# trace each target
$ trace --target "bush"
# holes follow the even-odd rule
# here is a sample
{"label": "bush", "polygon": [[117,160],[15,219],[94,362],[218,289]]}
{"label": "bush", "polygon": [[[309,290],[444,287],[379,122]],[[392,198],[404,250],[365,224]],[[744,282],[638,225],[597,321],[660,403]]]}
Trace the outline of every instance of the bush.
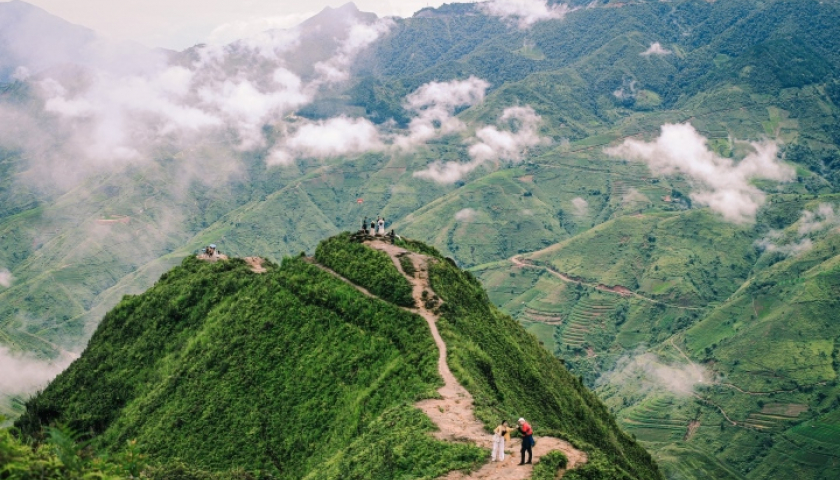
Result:
{"label": "bush", "polygon": [[415,303],[412,294],[412,287],[408,281],[396,268],[391,258],[385,253],[371,248],[362,244],[351,241],[349,233],[344,233],[321,242],[316,250],[315,257],[317,261],[338,273],[354,283],[365,288],[373,294],[383,299],[404,307],[414,307]]}

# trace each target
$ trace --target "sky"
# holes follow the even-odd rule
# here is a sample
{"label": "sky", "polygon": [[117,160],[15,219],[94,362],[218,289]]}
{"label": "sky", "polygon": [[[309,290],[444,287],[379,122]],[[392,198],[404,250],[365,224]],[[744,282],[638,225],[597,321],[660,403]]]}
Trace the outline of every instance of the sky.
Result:
{"label": "sky", "polygon": [[[272,28],[286,28],[291,27],[312,16],[328,6],[335,8],[345,4],[348,0],[120,0],[25,0],[70,22],[90,28],[108,37],[123,40],[133,40],[151,47],[160,47],[180,50],[199,43],[224,43]],[[418,10],[427,6],[437,7],[444,2],[437,0],[354,0],[361,11],[375,12],[380,16],[410,16]]]}

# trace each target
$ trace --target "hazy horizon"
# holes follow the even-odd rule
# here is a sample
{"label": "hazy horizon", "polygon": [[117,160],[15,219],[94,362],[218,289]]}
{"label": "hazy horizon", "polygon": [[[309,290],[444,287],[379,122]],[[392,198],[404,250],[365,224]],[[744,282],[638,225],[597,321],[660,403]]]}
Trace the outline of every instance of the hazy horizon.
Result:
{"label": "hazy horizon", "polygon": [[286,0],[247,0],[237,3],[221,0],[126,0],[118,3],[105,0],[25,0],[30,4],[72,23],[89,28],[104,36],[120,40],[131,40],[147,46],[181,50],[200,43],[223,44],[273,28],[290,28],[315,15],[327,7],[337,8],[347,3],[355,3],[359,10],[376,13],[379,17],[390,16],[406,17],[427,6],[438,7],[443,1],[411,0],[400,1],[380,0],[317,0],[305,3]]}

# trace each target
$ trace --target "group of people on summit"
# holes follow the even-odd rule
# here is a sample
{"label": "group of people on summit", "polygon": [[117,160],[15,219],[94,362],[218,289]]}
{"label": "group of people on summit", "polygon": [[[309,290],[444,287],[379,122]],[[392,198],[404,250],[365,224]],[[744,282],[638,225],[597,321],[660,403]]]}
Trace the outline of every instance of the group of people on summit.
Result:
{"label": "group of people on summit", "polygon": [[[532,448],[535,444],[533,436],[533,430],[529,423],[523,418],[519,418],[516,429],[519,433],[522,439],[520,451],[521,453],[521,460],[519,465],[532,464]],[[493,441],[493,445],[491,457],[491,461],[504,461],[505,455],[504,451],[506,442],[510,442],[510,433],[513,429],[508,424],[507,420],[503,420],[494,430]],[[525,460],[525,455],[527,451],[528,457],[527,463]]]}
{"label": "group of people on summit", "polygon": [[386,236],[385,225],[385,219],[381,217],[377,217],[376,221],[371,220],[370,225],[370,229],[368,232],[368,220],[366,216],[363,221],[361,230],[371,236]]}

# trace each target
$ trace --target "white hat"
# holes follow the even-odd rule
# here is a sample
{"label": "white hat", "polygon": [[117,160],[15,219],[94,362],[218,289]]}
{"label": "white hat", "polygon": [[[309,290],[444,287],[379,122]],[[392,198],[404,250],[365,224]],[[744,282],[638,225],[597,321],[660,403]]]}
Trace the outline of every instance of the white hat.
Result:
{"label": "white hat", "polygon": [[525,422],[525,419],[520,417],[518,420],[518,424],[519,423]]}

